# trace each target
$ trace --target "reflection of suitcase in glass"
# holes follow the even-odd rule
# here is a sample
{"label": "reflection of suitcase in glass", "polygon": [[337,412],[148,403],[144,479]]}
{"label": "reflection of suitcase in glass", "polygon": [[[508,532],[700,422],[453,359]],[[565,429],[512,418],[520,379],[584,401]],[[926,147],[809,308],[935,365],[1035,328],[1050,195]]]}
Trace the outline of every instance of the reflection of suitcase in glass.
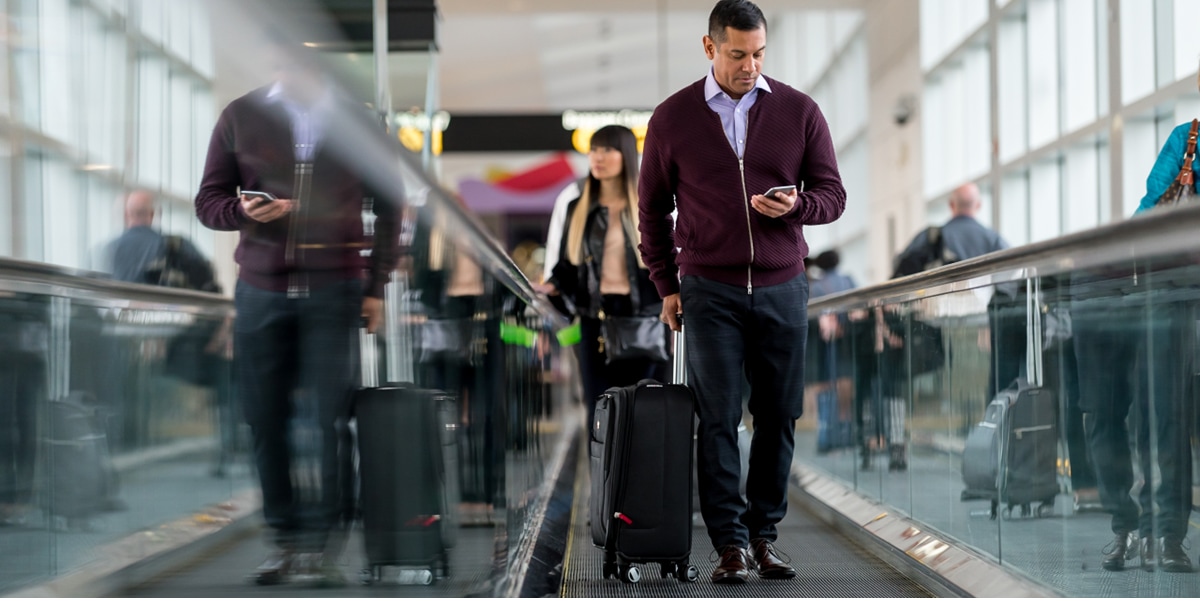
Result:
{"label": "reflection of suitcase in glass", "polygon": [[42,443],[48,466],[49,485],[47,492],[49,514],[64,519],[68,528],[79,525],[90,516],[122,506],[116,499],[117,478],[110,454],[102,409],[98,408],[93,396],[88,392],[74,391],[67,398],[54,400],[47,404],[48,425]]}
{"label": "reflection of suitcase in glass", "polygon": [[969,434],[964,448],[962,470],[965,487],[961,495],[962,500],[991,500],[990,517],[995,518],[1002,503],[1004,517],[1010,517],[1014,507],[1020,506],[1022,518],[1035,514],[1031,504],[1037,503],[1036,516],[1041,517],[1051,514],[1059,488],[1057,473],[1058,442],[1055,394],[1048,389],[1031,386],[1022,380],[1000,392],[988,406],[984,418]]}
{"label": "reflection of suitcase in glass", "polygon": [[[426,585],[449,576],[449,548],[453,547],[456,528],[452,507],[457,501],[457,431],[453,400],[441,391],[428,390],[402,385],[364,388],[356,393],[354,401],[359,467],[360,506],[367,562],[362,574],[363,584],[369,584],[381,580],[383,567],[419,568],[415,581]],[[373,349],[364,344],[364,355],[373,355]],[[364,363],[374,364],[373,360],[364,358]]]}

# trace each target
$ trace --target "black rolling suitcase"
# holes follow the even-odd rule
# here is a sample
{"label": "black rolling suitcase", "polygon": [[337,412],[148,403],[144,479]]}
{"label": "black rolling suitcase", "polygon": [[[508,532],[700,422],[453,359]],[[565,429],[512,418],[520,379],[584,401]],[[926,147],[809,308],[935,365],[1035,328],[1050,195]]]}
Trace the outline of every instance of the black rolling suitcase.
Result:
{"label": "black rolling suitcase", "polygon": [[457,500],[457,472],[456,423],[452,399],[442,391],[419,389],[407,384],[376,386],[378,360],[374,339],[364,331],[362,349],[364,368],[364,386],[354,398],[358,463],[359,501],[367,562],[361,574],[364,585],[382,579],[384,566],[414,569],[406,582],[430,585],[437,579],[449,577],[449,549],[453,547],[456,527],[452,509]]}
{"label": "black rolling suitcase", "polygon": [[[661,577],[673,576],[682,581],[696,581],[699,571],[691,564],[693,440],[695,402],[693,392],[685,384],[664,384],[651,380],[644,380],[634,386],[609,388],[598,400],[590,440],[591,496],[590,518],[593,543],[604,551],[603,578],[616,577],[628,583],[637,583],[642,578],[637,563],[659,563]],[[675,381],[682,381],[683,348],[682,335],[676,335]]]}
{"label": "black rolling suitcase", "polygon": [[1058,444],[1057,409],[1054,392],[1019,380],[998,394],[988,406],[984,418],[969,434],[964,448],[962,468],[965,488],[961,495],[962,500],[986,499],[991,501],[990,518],[995,519],[1000,505],[1004,505],[1003,515],[1010,518],[1013,508],[1020,507],[1022,517],[1033,516],[1032,503],[1039,503],[1035,514],[1040,517],[1051,514],[1059,488],[1057,473]]}

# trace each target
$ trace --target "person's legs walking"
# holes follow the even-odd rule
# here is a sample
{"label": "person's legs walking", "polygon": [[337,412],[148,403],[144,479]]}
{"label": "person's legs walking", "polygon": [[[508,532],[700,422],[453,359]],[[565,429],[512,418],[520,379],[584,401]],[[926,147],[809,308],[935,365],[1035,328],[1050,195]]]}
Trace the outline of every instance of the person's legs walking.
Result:
{"label": "person's legs walking", "polygon": [[[1144,398],[1148,400],[1142,428],[1146,440],[1143,465],[1146,476],[1142,497],[1143,507],[1155,507],[1157,511],[1150,517],[1144,511],[1142,532],[1149,535],[1150,545],[1157,545],[1153,550],[1151,563],[1171,572],[1190,572],[1193,568],[1182,546],[1187,531],[1192,502],[1192,473],[1191,436],[1195,333],[1191,307],[1185,304],[1171,303],[1154,306],[1150,312],[1150,336],[1146,341]],[[1159,477],[1156,481],[1148,475],[1153,473],[1154,459],[1157,463]]]}
{"label": "person's legs walking", "polygon": [[264,518],[281,553],[269,558],[256,572],[260,584],[278,583],[288,570],[299,524],[294,512],[288,432],[288,424],[291,413],[290,397],[296,375],[296,323],[291,304],[285,294],[261,290],[239,282],[235,294],[236,315],[234,330],[236,380],[243,411],[253,437],[253,453],[262,492]]}
{"label": "person's legs walking", "polygon": [[1134,481],[1126,420],[1135,390],[1133,384],[1135,361],[1134,345],[1136,334],[1133,330],[1115,329],[1128,326],[1128,316],[1119,311],[1092,310],[1073,310],[1074,324],[1074,345],[1079,367],[1080,405],[1084,412],[1084,424],[1089,450],[1097,468],[1096,473],[1101,502],[1105,510],[1112,515],[1111,528],[1116,537],[1103,556],[1102,567],[1109,570],[1121,570],[1133,554],[1129,535],[1137,536],[1139,509],[1129,493]]}
{"label": "person's legs walking", "polygon": [[303,509],[303,527],[306,551],[327,554],[326,563],[339,554],[345,534],[344,529],[335,527],[341,522],[344,527],[343,480],[343,462],[345,437],[341,433],[348,423],[353,392],[356,387],[360,370],[357,345],[362,299],[360,281],[349,281],[310,292],[309,297],[301,301],[300,330],[301,372],[305,389],[311,394],[314,405],[314,455],[308,458],[316,461],[315,491],[306,491],[305,500],[312,505]]}
{"label": "person's legs walking", "polygon": [[712,579],[717,582],[744,582],[748,575],[743,551],[749,543],[749,534],[742,520],[746,505],[739,491],[740,456],[737,441],[737,428],[742,416],[741,384],[744,347],[743,333],[745,314],[749,301],[743,289],[687,275],[681,283],[681,297],[687,342],[687,360],[690,385],[696,393],[699,422],[697,441],[698,481],[702,513],[713,545],[722,552],[721,562]]}
{"label": "person's legs walking", "polygon": [[749,410],[754,419],[754,434],[751,448],[750,469],[747,485],[748,508],[744,519],[750,538],[765,538],[773,542],[777,536],[776,525],[787,512],[787,481],[793,457],[795,422],[803,412],[804,356],[808,324],[806,319],[807,283],[803,275],[790,282],[772,287],[756,289],[753,299],[754,318],[750,338],[759,340],[759,344],[748,348],[745,364],[751,388]]}
{"label": "person's legs walking", "polygon": [[757,345],[748,345],[745,367],[751,390],[749,409],[754,421],[747,489],[747,508],[743,521],[750,537],[752,558],[761,577],[768,578],[793,578],[796,572],[777,556],[772,546],[778,535],[776,526],[786,514],[788,479],[793,458],[795,423],[803,412],[804,358],[808,323],[806,313],[808,286],[806,277],[801,275],[786,283],[757,289],[751,300],[752,312],[746,334],[747,338],[759,341]]}

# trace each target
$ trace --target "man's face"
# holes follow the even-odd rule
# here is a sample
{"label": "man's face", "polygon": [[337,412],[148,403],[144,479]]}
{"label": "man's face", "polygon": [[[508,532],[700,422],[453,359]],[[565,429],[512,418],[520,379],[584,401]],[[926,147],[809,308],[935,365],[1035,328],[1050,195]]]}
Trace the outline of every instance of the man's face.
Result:
{"label": "man's face", "polygon": [[273,58],[273,66],[276,78],[281,85],[285,94],[290,98],[305,105],[312,104],[319,96],[322,89],[322,81],[319,73],[311,65],[306,65],[302,57],[295,56],[284,48],[276,48]]}
{"label": "man's face", "polygon": [[721,88],[734,99],[739,99],[754,88],[757,79],[761,72],[766,43],[766,31],[763,26],[751,31],[744,31],[729,27],[725,27],[725,41],[719,44],[708,35],[703,38],[706,55],[712,61],[714,78]]}

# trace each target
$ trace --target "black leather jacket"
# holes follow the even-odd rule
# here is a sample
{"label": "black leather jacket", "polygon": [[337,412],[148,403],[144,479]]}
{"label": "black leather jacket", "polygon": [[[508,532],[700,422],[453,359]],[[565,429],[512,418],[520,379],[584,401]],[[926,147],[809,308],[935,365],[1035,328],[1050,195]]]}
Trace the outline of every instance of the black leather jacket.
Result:
{"label": "black leather jacket", "polygon": [[[586,224],[584,240],[584,260],[581,265],[573,265],[568,258],[567,243],[567,231],[563,233],[559,262],[553,269],[553,275],[550,281],[561,293],[572,300],[579,315],[597,318],[601,307],[600,272],[603,259],[606,232],[610,222],[608,210],[596,202],[590,209]],[[630,296],[636,315],[656,315],[660,313],[662,302],[649,278],[649,271],[638,266],[635,243],[625,236],[626,267],[630,280]],[[565,228],[569,229],[570,222],[579,201],[577,197],[568,207]]]}

